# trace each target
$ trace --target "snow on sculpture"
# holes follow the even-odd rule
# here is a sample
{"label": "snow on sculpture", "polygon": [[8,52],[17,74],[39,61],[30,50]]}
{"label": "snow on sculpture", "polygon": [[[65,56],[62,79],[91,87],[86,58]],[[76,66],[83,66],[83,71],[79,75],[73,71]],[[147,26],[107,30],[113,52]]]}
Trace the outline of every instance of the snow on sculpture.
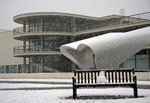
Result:
{"label": "snow on sculpture", "polygon": [[144,28],[128,32],[124,33],[110,33],[94,37],[67,44],[61,46],[60,49],[62,53],[76,64],[82,69],[98,68],[99,69],[115,69],[119,67],[119,65],[142,49],[150,44],[150,27],[145,27],[147,28]]}

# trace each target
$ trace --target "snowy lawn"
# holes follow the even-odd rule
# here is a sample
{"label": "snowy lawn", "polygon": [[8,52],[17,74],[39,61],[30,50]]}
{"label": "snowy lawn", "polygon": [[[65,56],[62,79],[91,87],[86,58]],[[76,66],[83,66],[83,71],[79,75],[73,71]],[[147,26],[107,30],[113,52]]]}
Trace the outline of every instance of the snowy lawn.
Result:
{"label": "snowy lawn", "polygon": [[78,95],[79,99],[75,100],[72,99],[72,89],[56,90],[24,90],[6,91],[0,91],[0,103],[149,103],[150,99],[150,90],[143,89],[139,89],[139,98],[134,98],[133,95],[133,89],[127,88],[113,88],[109,89],[78,89]]}
{"label": "snowy lawn", "polygon": [[72,82],[72,79],[0,79],[0,81],[33,81],[46,82],[70,82],[68,83]]}
{"label": "snowy lawn", "polygon": [[[72,79],[0,79],[0,81],[34,81],[32,82],[36,81],[37,83],[37,81],[42,82],[65,82],[72,83]],[[146,85],[150,85],[150,81],[137,81],[138,84]]]}
{"label": "snowy lawn", "polygon": [[0,83],[0,89],[9,88],[27,88],[32,87],[30,88],[36,87],[34,88],[38,87],[42,87],[40,88],[45,87],[72,87],[72,85],[68,85],[60,84],[62,85],[58,84],[53,85],[55,84],[37,84],[23,83],[15,83],[17,84],[13,83]]}
{"label": "snowy lawn", "polygon": [[[77,90],[78,94],[78,98],[77,100],[73,100],[72,97],[72,89],[62,89],[42,90],[0,90],[0,103],[150,103],[150,89],[138,89],[139,98],[134,98],[133,95],[133,89],[131,88],[114,88],[100,89],[96,88],[94,89],[79,89]],[[73,85],[69,84],[71,85],[65,84],[44,84],[24,83],[0,83],[0,89],[5,88],[15,88],[38,87],[69,87]],[[52,82],[71,82],[71,78],[70,80],[66,79],[4,79],[0,79],[0,81],[24,81],[39,81],[43,82],[47,81]],[[150,85],[150,81],[138,81],[138,84],[146,85]]]}

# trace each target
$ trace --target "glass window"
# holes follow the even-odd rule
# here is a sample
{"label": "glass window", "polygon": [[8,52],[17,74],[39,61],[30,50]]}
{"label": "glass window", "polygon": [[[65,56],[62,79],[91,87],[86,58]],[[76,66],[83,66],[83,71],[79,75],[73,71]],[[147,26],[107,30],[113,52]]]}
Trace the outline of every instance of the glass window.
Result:
{"label": "glass window", "polygon": [[29,51],[31,52],[34,51],[32,52],[36,51],[40,51],[41,49],[41,39],[37,37],[34,37],[30,39],[29,42]]}
{"label": "glass window", "polygon": [[41,23],[40,18],[38,19],[39,18],[35,19],[31,19],[27,22],[29,22],[29,32],[39,32],[41,29]]}
{"label": "glass window", "polygon": [[45,72],[71,72],[71,64],[70,60],[69,60],[65,57],[62,55],[56,55],[52,56],[44,56],[44,68]]}
{"label": "glass window", "polygon": [[29,59],[29,66],[30,64],[29,68],[29,72],[34,73],[39,73],[41,69],[41,57],[39,56],[31,56]]}
{"label": "glass window", "polygon": [[45,36],[44,39],[44,51],[59,51],[59,47],[62,45],[67,43],[68,42],[65,36]]}
{"label": "glass window", "polygon": [[17,71],[17,66],[15,65],[12,65],[8,66],[8,73],[17,73],[18,69]]}
{"label": "glass window", "polygon": [[[44,72],[71,72],[71,68],[72,62],[68,59],[62,55],[47,55],[45,56],[44,57],[44,61],[43,59],[44,63],[43,62],[44,66],[43,64],[44,67]],[[32,56],[34,57],[30,57],[30,72],[32,73],[36,73],[41,71],[41,66],[42,68],[41,63],[41,57],[39,56]]]}
{"label": "glass window", "polygon": [[59,31],[70,32],[71,30],[71,20],[70,19],[65,17],[65,19],[63,18],[52,16],[54,17],[50,16],[52,17],[44,17],[43,24],[43,30],[46,31]]}
{"label": "glass window", "polygon": [[5,71],[4,66],[0,66],[0,73],[5,73]]}
{"label": "glass window", "polygon": [[122,66],[124,68],[136,68],[136,70],[141,71],[147,71],[148,69],[148,59],[147,54],[140,54],[133,56],[123,63]]}
{"label": "glass window", "polygon": [[139,70],[145,70],[143,71],[148,70],[148,62],[147,55],[136,55],[136,60],[137,64],[136,62],[136,68]]}
{"label": "glass window", "polygon": [[132,57],[123,63],[122,67],[125,68],[135,68],[135,56]]}

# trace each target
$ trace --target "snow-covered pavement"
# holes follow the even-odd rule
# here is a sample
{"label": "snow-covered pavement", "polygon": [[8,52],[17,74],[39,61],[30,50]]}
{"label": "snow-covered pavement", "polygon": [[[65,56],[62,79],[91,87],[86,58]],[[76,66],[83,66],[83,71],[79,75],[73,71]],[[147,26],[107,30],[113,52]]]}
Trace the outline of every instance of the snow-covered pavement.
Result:
{"label": "snow-covered pavement", "polygon": [[[72,97],[72,91],[71,89],[63,90],[37,90],[35,91],[31,90],[23,91],[25,90],[13,91],[0,91],[0,103],[149,103],[150,99],[150,90],[143,89],[139,89],[139,98],[133,98],[133,93],[132,89],[126,88],[113,88],[111,89],[79,89],[78,91],[78,95],[79,99],[77,100],[73,100]],[[85,96],[84,97],[80,97],[81,96]]]}
{"label": "snow-covered pavement", "polygon": [[[61,89],[43,90],[0,90],[0,103],[150,103],[150,89],[138,89],[139,98],[134,98],[133,95],[133,89],[131,88],[115,88],[103,89],[99,89],[95,88],[97,89],[79,89],[77,90],[79,99],[75,100],[72,99],[72,89]],[[0,89],[5,88],[18,88],[41,87],[69,87],[72,85],[66,84],[42,84],[18,83],[0,83]],[[52,79],[50,80],[34,80],[33,78],[33,81],[49,81],[54,82],[52,81],[59,82],[64,82],[62,81],[68,82],[66,81],[71,82],[71,80],[63,80],[65,79],[59,80]],[[146,85],[150,85],[150,81],[138,81],[138,84]],[[26,80],[20,79],[18,80],[22,81],[24,81]],[[9,80],[12,81],[14,80]]]}

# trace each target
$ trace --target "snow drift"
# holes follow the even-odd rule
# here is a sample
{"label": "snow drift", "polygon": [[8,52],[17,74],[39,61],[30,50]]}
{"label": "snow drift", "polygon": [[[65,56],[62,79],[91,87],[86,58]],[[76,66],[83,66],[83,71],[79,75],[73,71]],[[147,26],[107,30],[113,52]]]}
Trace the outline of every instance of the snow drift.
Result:
{"label": "snow drift", "polygon": [[124,33],[110,33],[94,37],[71,43],[63,45],[60,48],[61,52],[68,58],[74,62],[76,64],[82,69],[98,68],[99,69],[115,69],[119,67],[119,65],[139,51],[150,44],[150,27],[145,27],[147,28],[144,28],[128,32]]}

